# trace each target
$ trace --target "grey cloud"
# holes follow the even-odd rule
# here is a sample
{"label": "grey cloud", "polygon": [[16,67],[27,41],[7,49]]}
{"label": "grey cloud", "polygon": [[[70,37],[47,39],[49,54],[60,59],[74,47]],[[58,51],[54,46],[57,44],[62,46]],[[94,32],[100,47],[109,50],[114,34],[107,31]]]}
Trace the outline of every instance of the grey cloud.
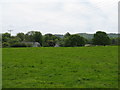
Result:
{"label": "grey cloud", "polygon": [[[110,6],[110,10],[105,7],[103,7],[99,6],[99,3],[95,4],[96,3],[92,3],[96,0],[85,0],[83,3],[83,0],[60,0],[54,1],[56,0],[50,0],[52,2],[47,2],[39,1],[39,3],[36,3],[38,1],[29,0],[35,3],[28,3],[27,4],[27,0],[24,1],[26,2],[20,3],[23,1],[19,2],[15,1],[14,3],[7,1],[9,0],[4,0],[9,3],[5,3],[5,1],[2,5],[2,10],[3,17],[2,15],[3,21],[2,20],[3,26],[3,32],[5,32],[13,27],[14,31],[13,34],[15,34],[19,32],[26,32],[30,30],[39,30],[44,34],[49,32],[54,33],[64,33],[68,31],[72,33],[81,32],[94,32],[99,29],[105,30],[107,32],[117,32],[117,24],[116,17],[117,12],[116,7],[117,7],[117,2],[115,6]],[[13,25],[12,26],[12,27],[9,26]],[[108,3],[103,3],[106,4]]]}

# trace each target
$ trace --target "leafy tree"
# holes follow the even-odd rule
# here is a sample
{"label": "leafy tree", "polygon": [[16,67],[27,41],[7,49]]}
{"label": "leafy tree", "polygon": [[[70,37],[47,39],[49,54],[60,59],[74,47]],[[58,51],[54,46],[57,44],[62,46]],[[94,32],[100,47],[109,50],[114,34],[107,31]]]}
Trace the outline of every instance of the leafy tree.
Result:
{"label": "leafy tree", "polygon": [[88,44],[92,44],[92,42],[93,44],[92,39],[86,39],[86,43]]}
{"label": "leafy tree", "polygon": [[13,38],[9,39],[8,43],[11,45],[16,44],[14,43],[19,43],[21,39],[18,37],[11,37]]}
{"label": "leafy tree", "polygon": [[35,42],[39,42],[42,46],[42,34],[41,33],[36,31],[33,35],[33,38]]}
{"label": "leafy tree", "polygon": [[110,44],[110,39],[106,33],[101,31],[97,31],[94,35],[93,42],[94,45],[105,45],[103,46],[108,45]]}
{"label": "leafy tree", "polygon": [[60,38],[57,42],[58,45],[62,47],[64,46],[64,39],[62,38]]}
{"label": "leafy tree", "polygon": [[120,37],[119,37],[117,38],[116,39],[116,45],[120,45]]}
{"label": "leafy tree", "polygon": [[71,35],[68,31],[64,36],[64,38],[66,38],[70,36]]}
{"label": "leafy tree", "polygon": [[10,36],[10,33],[6,33],[2,34],[2,37],[6,37],[10,38],[11,34]]}
{"label": "leafy tree", "polygon": [[114,45],[120,45],[120,37],[116,37],[118,38],[111,38],[111,44]]}
{"label": "leafy tree", "polygon": [[73,34],[75,35],[70,35],[69,37],[65,38],[64,42],[65,40],[64,45],[64,46],[69,47],[82,46],[86,45],[85,44],[85,39],[79,35],[77,34]]}
{"label": "leafy tree", "polygon": [[41,32],[35,31],[32,31],[28,32],[25,36],[26,41],[37,42],[39,42],[42,46],[42,36]]}
{"label": "leafy tree", "polygon": [[7,42],[3,42],[2,45],[2,47],[10,47],[10,44]]}
{"label": "leafy tree", "polygon": [[5,33],[3,34],[2,35],[2,42],[6,42],[10,39],[11,35],[9,33]]}
{"label": "leafy tree", "polygon": [[111,39],[111,44],[114,45],[116,45],[116,39],[114,38]]}
{"label": "leafy tree", "polygon": [[69,43],[69,36],[71,36],[71,35],[68,31],[63,37],[60,42],[60,46],[70,46]]}
{"label": "leafy tree", "polygon": [[28,32],[25,36],[25,40],[30,42],[34,42],[34,40],[33,36],[35,32],[36,31],[32,31]]}
{"label": "leafy tree", "polygon": [[20,41],[24,41],[25,40],[25,36],[24,33],[18,33],[17,36],[18,37],[22,40]]}
{"label": "leafy tree", "polygon": [[54,45],[58,42],[59,38],[59,37],[54,36],[56,35],[49,34],[45,34],[43,38],[43,46],[47,47],[51,47],[56,46]]}

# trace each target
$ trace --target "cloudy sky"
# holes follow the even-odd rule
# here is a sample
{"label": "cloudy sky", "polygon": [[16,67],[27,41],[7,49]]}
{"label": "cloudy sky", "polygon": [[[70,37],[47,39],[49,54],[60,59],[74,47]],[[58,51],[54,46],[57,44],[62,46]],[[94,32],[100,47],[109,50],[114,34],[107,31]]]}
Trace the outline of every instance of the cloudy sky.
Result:
{"label": "cloudy sky", "polygon": [[108,33],[117,33],[118,31],[118,0],[1,0],[0,2],[1,6],[0,8],[2,12],[0,13],[1,17],[0,19],[2,24],[0,24],[2,27],[2,32],[6,32],[10,29],[14,30],[13,31],[12,34],[15,35],[16,33],[23,32],[25,33],[32,30],[39,31],[43,34],[49,33],[58,34],[65,34],[66,32],[75,33],[94,33],[99,30],[104,31]]}

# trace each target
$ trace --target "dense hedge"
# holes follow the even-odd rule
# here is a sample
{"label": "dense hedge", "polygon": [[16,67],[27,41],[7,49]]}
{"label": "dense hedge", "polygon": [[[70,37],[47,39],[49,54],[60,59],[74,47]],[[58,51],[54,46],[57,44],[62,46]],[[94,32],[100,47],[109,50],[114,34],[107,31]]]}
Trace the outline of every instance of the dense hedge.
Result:
{"label": "dense hedge", "polygon": [[12,44],[11,47],[32,47],[32,44],[20,43],[14,43],[16,44]]}
{"label": "dense hedge", "polygon": [[3,42],[2,45],[2,47],[9,47],[11,45],[7,42]]}

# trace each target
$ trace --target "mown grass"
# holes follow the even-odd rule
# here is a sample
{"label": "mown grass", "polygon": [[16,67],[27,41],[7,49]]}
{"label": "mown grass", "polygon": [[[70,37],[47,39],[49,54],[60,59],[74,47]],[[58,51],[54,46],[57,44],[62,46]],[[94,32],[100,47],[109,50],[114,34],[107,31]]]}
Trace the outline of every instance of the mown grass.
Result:
{"label": "mown grass", "polygon": [[30,48],[3,48],[3,76],[3,88],[117,88],[118,86],[118,47],[116,46],[101,46],[97,47],[55,47],[57,48],[51,47]]}

